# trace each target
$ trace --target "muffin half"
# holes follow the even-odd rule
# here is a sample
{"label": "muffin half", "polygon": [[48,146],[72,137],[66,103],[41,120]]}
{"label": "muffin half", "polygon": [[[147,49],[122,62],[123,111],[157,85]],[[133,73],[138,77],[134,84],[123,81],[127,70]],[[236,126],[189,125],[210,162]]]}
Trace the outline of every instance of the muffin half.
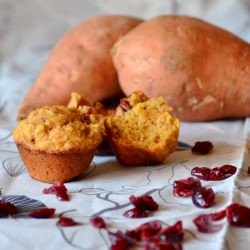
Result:
{"label": "muffin half", "polygon": [[120,104],[115,115],[106,119],[105,125],[108,137],[119,162],[124,165],[153,165],[162,163],[169,154],[175,151],[179,132],[179,120],[170,114],[172,110],[166,103],[164,98],[149,98],[141,92],[135,92],[128,98],[121,99]]}
{"label": "muffin half", "polygon": [[46,106],[38,109],[31,112],[28,117],[20,122],[13,132],[13,137],[25,165],[31,177],[38,180],[51,183],[59,181],[63,182],[68,181],[81,174],[83,170],[89,166],[95,153],[96,149],[102,140],[104,127],[103,123],[99,122],[95,114],[91,112],[92,108],[87,106],[71,107],[66,107],[59,105],[53,106]]}

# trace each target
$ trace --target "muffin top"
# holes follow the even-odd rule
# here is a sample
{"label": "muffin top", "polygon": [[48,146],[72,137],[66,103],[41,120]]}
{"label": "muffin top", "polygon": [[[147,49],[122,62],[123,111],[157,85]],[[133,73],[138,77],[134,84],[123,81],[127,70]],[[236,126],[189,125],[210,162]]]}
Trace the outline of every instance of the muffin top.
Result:
{"label": "muffin top", "polygon": [[141,92],[135,92],[128,98],[121,99],[120,104],[117,109],[116,115],[107,119],[106,124],[107,128],[112,128],[112,135],[115,140],[123,144],[124,143],[134,145],[152,150],[158,148],[165,148],[171,139],[176,142],[179,131],[179,121],[171,114],[172,108],[167,105],[165,100],[163,97],[155,98],[149,98]]}
{"label": "muffin top", "polygon": [[30,113],[27,118],[21,121],[20,122],[13,132],[13,138],[17,144],[21,144],[32,150],[39,150],[47,152],[82,152],[80,151],[91,149],[98,146],[102,140],[103,132],[104,130],[103,123],[99,121],[93,111],[93,108],[88,106],[79,106],[75,104],[69,107],[61,106],[63,105],[46,106],[35,110]]}

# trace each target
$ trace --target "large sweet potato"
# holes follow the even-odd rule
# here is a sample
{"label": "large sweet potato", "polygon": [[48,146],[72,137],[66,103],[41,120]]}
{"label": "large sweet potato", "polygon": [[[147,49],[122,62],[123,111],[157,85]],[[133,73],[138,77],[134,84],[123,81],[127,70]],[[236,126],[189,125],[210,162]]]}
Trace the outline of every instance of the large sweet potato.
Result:
{"label": "large sweet potato", "polygon": [[114,43],[123,35],[140,23],[140,19],[123,16],[99,16],[87,20],[83,22],[72,31],[64,36],[58,43],[53,50],[45,66],[37,80],[25,98],[19,110],[19,118],[26,117],[29,112],[34,109],[44,105],[61,104],[68,104],[70,93],[75,91],[92,101],[97,101],[119,95],[121,91],[117,80],[117,76],[111,59],[110,50]]}
{"label": "large sweet potato", "polygon": [[210,120],[229,117],[242,117],[250,115],[250,45],[232,34],[224,30],[202,21],[194,18],[182,16],[160,16],[154,18],[139,25],[116,43],[113,49],[113,60],[118,73],[120,84],[123,91],[128,95],[135,91],[139,90],[143,91],[146,95],[153,97],[160,96],[165,96],[169,105],[173,106],[176,115],[183,120],[196,121]]}

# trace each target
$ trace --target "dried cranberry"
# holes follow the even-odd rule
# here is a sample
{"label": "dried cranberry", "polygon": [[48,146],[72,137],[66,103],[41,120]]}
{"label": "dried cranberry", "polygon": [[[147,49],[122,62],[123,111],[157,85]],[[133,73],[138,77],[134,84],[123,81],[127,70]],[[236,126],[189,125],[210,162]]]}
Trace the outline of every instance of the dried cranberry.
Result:
{"label": "dried cranberry", "polygon": [[213,221],[218,221],[226,217],[226,210],[224,210],[214,213],[212,213],[210,214]]}
{"label": "dried cranberry", "polygon": [[226,214],[226,212],[227,211],[223,210],[222,211],[214,213],[207,214],[203,214],[196,217],[193,221],[196,226],[198,230],[199,231],[203,233],[210,233],[218,231],[218,227],[215,227],[212,222],[215,221],[221,220],[221,219],[225,218]]}
{"label": "dried cranberry", "polygon": [[127,98],[123,98],[120,100],[120,104],[119,105],[121,109],[125,112],[126,112],[131,109],[131,106]]}
{"label": "dried cranberry", "polygon": [[68,190],[67,189],[64,184],[65,183],[59,182],[57,182],[55,183],[50,187],[48,188],[45,188],[43,191],[44,194],[55,194],[58,200],[63,201],[69,201],[69,197],[67,193]]}
{"label": "dried cranberry", "polygon": [[191,177],[188,177],[190,178],[178,180],[174,182],[174,187],[173,191],[175,196],[178,197],[191,197],[193,194],[195,189],[196,189],[202,186],[199,180],[195,178]]}
{"label": "dried cranberry", "polygon": [[111,250],[128,250],[133,244],[134,243],[120,231],[113,233],[109,232],[109,238],[111,241]]}
{"label": "dried cranberry", "polygon": [[205,215],[200,215],[196,217],[193,221],[196,226],[198,230],[199,231],[203,233],[210,233],[214,232],[214,229],[212,223],[212,219],[210,215],[208,214],[203,214]]}
{"label": "dried cranberry", "polygon": [[182,244],[180,243],[164,242],[149,242],[145,245],[144,250],[182,250]]}
{"label": "dried cranberry", "polygon": [[183,240],[184,234],[183,230],[182,221],[177,221],[173,226],[169,226],[162,231],[162,236],[165,236],[163,237],[166,241],[175,242],[179,242]]}
{"label": "dried cranberry", "polygon": [[11,203],[6,201],[0,200],[0,217],[1,215],[6,216],[13,215],[18,213],[18,211],[16,207],[12,204]]}
{"label": "dried cranberry", "polygon": [[129,198],[130,202],[137,208],[150,211],[156,211],[159,207],[159,205],[154,201],[152,197],[148,195],[144,195],[136,197],[137,196],[131,195]]}
{"label": "dried cranberry", "polygon": [[250,227],[250,208],[246,207],[236,203],[233,204],[227,207],[226,211],[227,219],[230,224],[234,226],[245,227]]}
{"label": "dried cranberry", "polygon": [[125,232],[125,236],[131,239],[132,240],[136,241],[140,241],[141,239],[141,232],[139,230],[135,229],[136,230],[128,230]]}
{"label": "dried cranberry", "polygon": [[150,221],[152,222],[145,223],[140,226],[139,225],[138,231],[139,231],[141,235],[140,236],[142,240],[150,240],[153,236],[157,234],[161,231],[162,227],[161,223],[158,221]]}
{"label": "dried cranberry", "polygon": [[200,141],[196,142],[194,146],[192,148],[192,153],[199,154],[208,154],[211,150],[212,152],[213,146],[213,144],[209,141]]}
{"label": "dried cranberry", "polygon": [[53,208],[40,208],[42,209],[35,210],[29,213],[28,216],[34,218],[50,218],[54,215],[55,211],[55,209]]}
{"label": "dried cranberry", "polygon": [[207,208],[211,207],[214,203],[215,197],[215,195],[212,189],[213,188],[208,188],[208,189],[204,187],[199,187],[201,188],[196,189],[193,194],[192,196],[192,200],[194,205],[200,208]]}
{"label": "dried cranberry", "polygon": [[206,167],[196,167],[192,169],[191,173],[194,177],[195,176],[200,179],[208,181],[218,181],[226,179],[230,177],[236,173],[237,169],[235,166],[229,165],[224,165],[221,167],[216,167],[211,169]]}
{"label": "dried cranberry", "polygon": [[140,208],[134,207],[136,208],[133,208],[129,210],[125,211],[123,215],[128,218],[143,218],[148,216],[148,212],[145,210]]}
{"label": "dried cranberry", "polygon": [[61,226],[64,227],[68,227],[75,226],[79,225],[79,223],[75,221],[71,218],[61,217],[58,221],[57,223]]}
{"label": "dried cranberry", "polygon": [[106,228],[106,224],[103,218],[98,216],[90,218],[90,222],[92,225],[93,226],[100,229],[102,228]]}

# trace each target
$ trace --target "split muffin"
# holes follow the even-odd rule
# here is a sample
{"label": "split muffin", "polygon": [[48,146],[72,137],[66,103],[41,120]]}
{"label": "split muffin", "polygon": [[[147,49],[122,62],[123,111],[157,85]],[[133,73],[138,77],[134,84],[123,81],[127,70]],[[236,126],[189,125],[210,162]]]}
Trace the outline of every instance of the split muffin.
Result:
{"label": "split muffin", "polygon": [[[104,124],[105,119],[110,116],[114,114],[114,110],[112,109],[106,109],[103,104],[99,102],[93,103],[90,102],[79,94],[75,92],[74,91],[71,95],[70,103],[69,101],[68,106],[70,108],[78,108],[84,105],[88,105],[91,109],[91,113],[94,113],[100,123]],[[102,141],[98,147],[96,151],[95,155],[100,156],[109,156],[113,155],[113,152],[107,139],[106,132],[105,134],[104,132]]]}
{"label": "split muffin", "polygon": [[59,105],[41,107],[31,112],[26,119],[22,120],[15,129],[13,133],[13,137],[25,165],[29,173],[33,178],[43,182],[47,182],[51,183],[60,181],[65,182],[70,180],[78,176],[90,165],[98,145],[101,143],[104,131],[103,122],[100,122],[97,116],[93,112],[92,108],[84,105],[80,106],[76,104],[67,107]]}
{"label": "split muffin", "polygon": [[177,144],[179,129],[179,121],[171,114],[172,108],[167,105],[165,100],[163,97],[155,98],[149,98],[141,92],[135,92],[130,97],[121,99],[120,104],[117,109],[116,114],[106,119],[105,124],[107,134],[110,142],[119,162],[124,165],[153,165],[162,163],[170,153],[175,151]]}

